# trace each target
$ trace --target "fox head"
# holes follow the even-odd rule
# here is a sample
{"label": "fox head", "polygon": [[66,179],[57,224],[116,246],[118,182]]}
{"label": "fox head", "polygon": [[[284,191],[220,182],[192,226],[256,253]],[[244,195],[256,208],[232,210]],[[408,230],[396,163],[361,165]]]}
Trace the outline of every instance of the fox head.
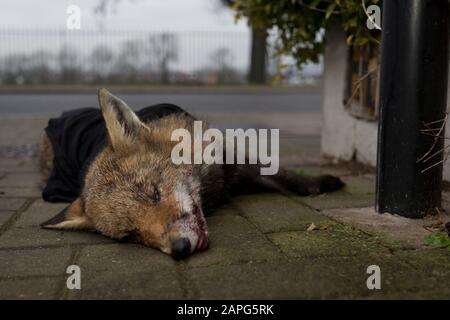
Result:
{"label": "fox head", "polygon": [[91,163],[85,176],[83,188],[80,197],[56,217],[43,224],[44,228],[61,229],[92,229],[112,238],[136,242],[161,250],[177,259],[184,258],[196,251],[205,249],[208,245],[208,230],[202,210],[202,200],[200,195],[202,167],[191,165],[175,165],[171,159],[171,152],[174,142],[170,141],[172,130],[179,128],[186,128],[191,131],[192,121],[187,114],[170,116],[148,124],[143,123],[125,102],[111,94],[102,88],[99,92],[99,103],[105,122],[109,140],[107,145]]}

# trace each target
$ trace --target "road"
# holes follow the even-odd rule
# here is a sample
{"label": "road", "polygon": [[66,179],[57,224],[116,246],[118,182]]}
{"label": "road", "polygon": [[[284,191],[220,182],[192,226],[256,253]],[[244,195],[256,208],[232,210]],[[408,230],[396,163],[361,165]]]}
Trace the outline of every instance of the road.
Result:
{"label": "road", "polygon": [[[278,112],[276,113],[293,112],[320,113],[320,93],[274,93],[254,92],[252,93],[163,93],[141,94],[124,94],[119,96],[135,109],[154,104],[166,102],[176,104],[193,113],[208,113],[212,112],[243,113],[250,112],[265,113]],[[28,115],[57,114],[62,111],[82,107],[97,106],[97,99],[95,94],[80,93],[58,94],[40,94],[9,93],[0,95],[0,116],[13,115]]]}
{"label": "road", "polygon": [[[276,92],[265,92],[261,90],[257,92],[223,93],[188,92],[176,93],[159,92],[143,94],[133,93],[117,94],[135,109],[154,104],[166,102],[177,104],[200,119],[207,121],[210,125],[221,129],[232,128],[275,128],[280,129],[280,138],[314,137],[314,145],[318,145],[321,127],[320,94],[316,93]],[[83,107],[97,107],[98,103],[95,94],[81,93],[0,93],[0,154],[26,154],[31,153],[50,117],[58,116],[63,111]]]}

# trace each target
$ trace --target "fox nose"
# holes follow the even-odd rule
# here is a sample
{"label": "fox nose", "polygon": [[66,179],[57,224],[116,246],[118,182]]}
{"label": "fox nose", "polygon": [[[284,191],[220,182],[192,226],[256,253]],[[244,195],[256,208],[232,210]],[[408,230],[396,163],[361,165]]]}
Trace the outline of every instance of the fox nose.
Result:
{"label": "fox nose", "polygon": [[172,242],[171,247],[171,255],[174,259],[178,260],[183,259],[189,256],[191,250],[191,246],[190,242],[188,238],[182,238],[176,240]]}

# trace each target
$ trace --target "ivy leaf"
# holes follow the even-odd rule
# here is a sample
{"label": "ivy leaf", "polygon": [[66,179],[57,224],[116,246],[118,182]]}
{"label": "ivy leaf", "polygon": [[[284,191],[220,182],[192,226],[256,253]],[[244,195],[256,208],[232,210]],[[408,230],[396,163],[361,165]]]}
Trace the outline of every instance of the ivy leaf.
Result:
{"label": "ivy leaf", "polygon": [[369,44],[369,39],[367,38],[363,38],[359,37],[361,38],[356,38],[353,43],[354,46],[362,46],[367,44],[368,42]]}
{"label": "ivy leaf", "polygon": [[449,248],[450,250],[450,237],[444,232],[435,232],[425,237],[425,243],[435,248]]}

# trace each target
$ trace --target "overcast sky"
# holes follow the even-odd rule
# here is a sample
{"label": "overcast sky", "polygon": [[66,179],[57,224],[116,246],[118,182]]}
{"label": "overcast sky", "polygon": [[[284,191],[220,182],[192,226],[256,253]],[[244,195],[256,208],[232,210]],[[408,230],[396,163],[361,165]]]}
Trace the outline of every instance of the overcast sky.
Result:
{"label": "overcast sky", "polygon": [[[224,46],[228,47],[232,52],[234,63],[239,67],[247,66],[249,55],[249,29],[244,18],[236,23],[232,10],[223,6],[219,0],[111,0],[106,15],[95,14],[94,10],[101,0],[0,0],[0,29],[65,29],[68,16],[67,9],[70,5],[76,5],[80,7],[81,13],[81,30],[130,30],[153,31],[183,31],[187,32],[192,31],[213,31],[236,32],[240,34],[232,37],[222,36],[203,42],[202,38],[198,38],[198,42],[189,38],[182,38],[180,46],[182,50],[177,63],[184,68],[195,68],[203,64],[209,59],[213,51]],[[13,40],[12,44],[7,42],[0,53],[17,52],[28,52],[43,46],[49,50],[56,50],[57,47],[48,46],[48,42],[54,45],[58,41],[43,42],[41,38],[27,38],[23,36],[16,40],[8,38]],[[85,39],[82,46],[78,48],[88,51],[98,43]],[[306,69],[310,69],[314,73],[321,72],[321,66],[308,65]],[[73,32],[71,37],[76,38],[77,33]],[[120,40],[116,39],[114,44],[119,45]]]}
{"label": "overcast sky", "polygon": [[105,17],[94,13],[94,9],[100,0],[0,0],[0,28],[65,28],[67,16],[66,10],[69,5],[78,5],[81,10],[81,29],[97,29],[100,24],[107,29],[184,30],[203,30],[248,31],[245,21],[241,21],[236,24],[231,10],[222,7],[219,0],[119,0],[115,5],[113,0]]}

